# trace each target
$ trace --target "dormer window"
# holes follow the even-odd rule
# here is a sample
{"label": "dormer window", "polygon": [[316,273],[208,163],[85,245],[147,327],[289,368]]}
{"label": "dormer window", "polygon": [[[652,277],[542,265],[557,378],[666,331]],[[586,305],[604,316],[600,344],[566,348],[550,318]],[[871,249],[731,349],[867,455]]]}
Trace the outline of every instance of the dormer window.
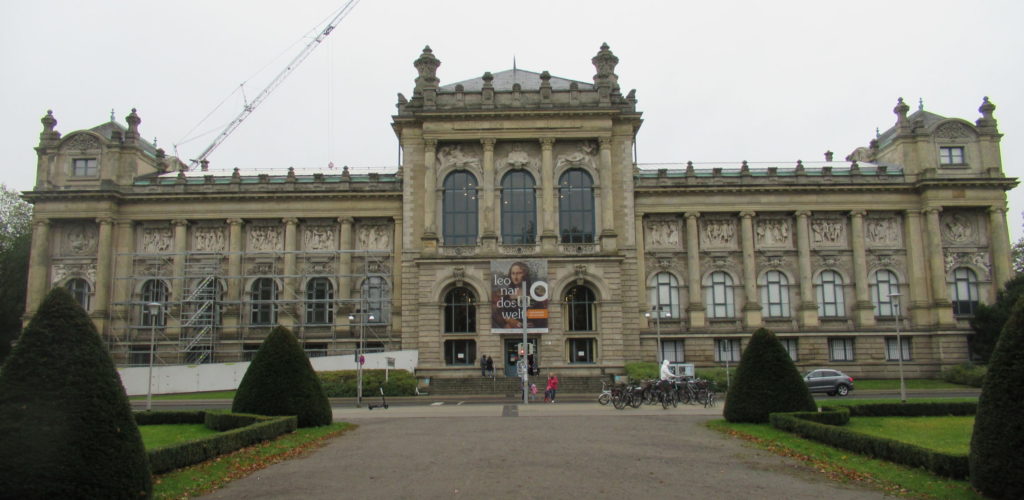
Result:
{"label": "dormer window", "polygon": [[965,165],[964,154],[964,147],[960,146],[947,146],[939,148],[939,155],[940,165]]}
{"label": "dormer window", "polygon": [[97,165],[97,160],[94,158],[83,158],[79,159],[73,159],[72,164],[72,177],[96,177],[98,172]]}

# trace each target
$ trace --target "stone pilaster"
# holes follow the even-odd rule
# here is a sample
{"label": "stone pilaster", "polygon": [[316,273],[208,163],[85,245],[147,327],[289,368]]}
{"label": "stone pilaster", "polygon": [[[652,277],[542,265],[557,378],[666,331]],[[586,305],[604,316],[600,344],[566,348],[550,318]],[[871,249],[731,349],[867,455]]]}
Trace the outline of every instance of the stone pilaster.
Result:
{"label": "stone pilaster", "polygon": [[993,290],[1000,290],[1012,276],[1012,271],[1010,266],[1011,256],[1009,240],[1006,223],[1005,209],[999,205],[989,208],[989,221],[991,236],[991,262]]}
{"label": "stone pilaster", "polygon": [[798,311],[798,319],[802,327],[815,327],[819,325],[817,310],[816,297],[814,293],[810,252],[809,225],[810,211],[803,210],[796,212],[796,229],[800,286],[799,285],[800,297]]}
{"label": "stone pilaster", "polygon": [[541,145],[541,174],[542,201],[541,205],[543,209],[541,238],[542,250],[546,253],[554,252],[558,238],[558,229],[556,219],[554,167],[553,152],[554,138],[544,138],[539,140]]}
{"label": "stone pilaster", "polygon": [[691,328],[701,328],[706,326],[706,309],[703,292],[701,285],[702,270],[700,269],[699,248],[699,212],[687,212],[685,216],[686,220],[686,246],[687,258],[688,302],[687,311]]}
{"label": "stone pilaster", "polygon": [[869,286],[864,235],[864,217],[867,213],[862,210],[855,210],[850,212],[851,222],[851,244],[853,255],[853,263],[855,286],[854,320],[856,325],[862,327],[875,325],[874,308],[869,296]]}
{"label": "stone pilaster", "polygon": [[756,214],[751,211],[740,212],[741,224],[742,263],[745,297],[745,302],[742,309],[744,324],[747,328],[756,328],[762,326],[762,311],[757,291],[756,270],[756,264],[754,250],[754,236],[752,219]]}
{"label": "stone pilaster", "polygon": [[115,244],[116,254],[114,258],[114,266],[112,279],[116,285],[113,290],[113,303],[112,308],[114,312],[113,317],[129,318],[130,308],[127,303],[132,299],[133,288],[134,284],[131,280],[119,279],[129,277],[133,266],[131,254],[134,248],[134,221],[122,219],[116,222],[115,233]]}
{"label": "stone pilaster", "polygon": [[353,225],[354,221],[352,217],[342,217],[338,219],[340,226],[340,250],[338,275],[339,275],[336,297],[339,301],[351,298],[352,250],[354,250],[353,231]]}
{"label": "stone pilaster", "polygon": [[113,236],[113,219],[109,217],[103,217],[96,219],[99,228],[98,233],[95,299],[92,311],[97,328],[101,335],[105,334],[105,324],[108,313],[111,288],[111,276],[114,245]]}
{"label": "stone pilaster", "polygon": [[600,138],[600,159],[599,172],[601,184],[601,204],[602,222],[601,239],[603,251],[612,252],[617,249],[616,240],[614,202],[615,198],[612,172],[611,149],[613,141],[609,138]]}
{"label": "stone pilaster", "polygon": [[483,179],[481,192],[483,197],[481,222],[482,230],[481,242],[486,252],[496,252],[497,238],[496,228],[501,226],[496,220],[497,216],[495,208],[495,169],[494,154],[495,138],[485,138],[481,140],[483,151]]}
{"label": "stone pilaster", "polygon": [[903,301],[909,304],[909,315],[913,325],[928,325],[931,321],[929,292],[927,282],[926,261],[922,244],[923,240],[920,210],[908,210],[904,213],[906,217],[905,238],[907,251],[909,280],[909,301]]}
{"label": "stone pilaster", "polygon": [[49,237],[50,220],[37,218],[33,223],[33,233],[27,283],[28,282],[26,301],[26,317],[30,318],[35,312],[39,304],[48,290],[48,284],[50,260]]}
{"label": "stone pilaster", "polygon": [[185,266],[187,255],[188,243],[187,239],[188,231],[188,220],[182,219],[173,219],[172,224],[174,231],[174,248],[172,298],[176,301],[180,301],[184,299],[184,295]]}
{"label": "stone pilaster", "polygon": [[437,174],[435,167],[437,140],[425,140],[424,167],[424,171],[423,175],[424,181],[423,199],[424,221],[424,240],[432,239],[436,242],[437,238],[436,203],[437,192],[436,188]]}
{"label": "stone pilaster", "polygon": [[[287,301],[293,301],[298,299],[297,288],[297,278],[296,255],[298,247],[298,219],[293,217],[287,217],[282,220],[285,225],[284,281],[283,299]],[[297,314],[296,307],[291,302],[286,302],[284,306],[279,307],[279,311],[286,312],[291,314],[278,314],[278,321],[281,325],[290,327],[294,325],[294,314]]]}
{"label": "stone pilaster", "polygon": [[925,209],[928,241],[928,259],[931,284],[933,317],[939,326],[951,326],[956,324],[952,311],[952,304],[948,295],[939,216],[941,208],[932,208]]}

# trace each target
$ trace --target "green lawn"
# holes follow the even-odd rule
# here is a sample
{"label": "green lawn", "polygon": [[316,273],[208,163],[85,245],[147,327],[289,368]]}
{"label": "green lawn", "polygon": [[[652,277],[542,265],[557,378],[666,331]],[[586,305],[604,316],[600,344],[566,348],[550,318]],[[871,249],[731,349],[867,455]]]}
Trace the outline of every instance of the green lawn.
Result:
{"label": "green lawn", "polygon": [[853,417],[844,428],[874,436],[892,439],[947,453],[965,455],[969,453],[970,443],[974,422],[974,416],[945,416],[941,417]]}
{"label": "green lawn", "polygon": [[[899,399],[855,399],[834,397],[825,399],[827,398],[818,399],[819,406],[849,406],[875,404],[889,404],[898,403]],[[960,397],[950,398],[931,397],[927,398],[908,398],[906,402],[915,403],[932,403],[939,402],[943,403],[960,402],[978,402],[978,397]]]}
{"label": "green lawn", "polygon": [[146,448],[151,449],[204,437],[217,433],[217,431],[208,428],[202,424],[175,424],[171,425],[143,425],[139,427]]}
{"label": "green lawn", "polygon": [[[155,395],[151,396],[153,400],[175,400],[198,399],[233,399],[236,391],[233,390],[229,391],[217,391],[207,392],[185,393],[173,394]],[[141,396],[131,396],[129,400],[146,400],[146,395]]]}
{"label": "green lawn", "polygon": [[918,498],[930,498],[954,500],[985,498],[972,490],[968,482],[949,479],[935,475],[921,469],[911,468],[886,461],[871,458],[801,438],[774,428],[767,424],[743,424],[729,423],[723,420],[715,420],[708,423],[711,428],[751,442],[753,446],[801,461],[831,479],[846,483],[858,484],[882,490],[889,495]]}
{"label": "green lawn", "polygon": [[[955,384],[936,379],[906,379],[905,383],[907,390],[940,389],[970,389],[970,386]],[[855,378],[854,385],[856,390],[899,390],[899,379],[880,379],[876,380],[862,379]]]}

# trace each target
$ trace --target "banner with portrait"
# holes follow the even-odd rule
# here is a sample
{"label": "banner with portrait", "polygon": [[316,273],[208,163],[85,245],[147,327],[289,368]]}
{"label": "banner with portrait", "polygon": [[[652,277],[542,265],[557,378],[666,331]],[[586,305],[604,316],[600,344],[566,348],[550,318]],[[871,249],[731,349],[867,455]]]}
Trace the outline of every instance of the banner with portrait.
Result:
{"label": "banner with portrait", "polygon": [[525,260],[491,260],[491,329],[493,333],[523,333],[521,297],[524,283],[526,284],[527,294],[530,298],[526,316],[528,333],[548,333],[548,301],[549,290],[547,279],[547,261],[542,259],[529,259]]}

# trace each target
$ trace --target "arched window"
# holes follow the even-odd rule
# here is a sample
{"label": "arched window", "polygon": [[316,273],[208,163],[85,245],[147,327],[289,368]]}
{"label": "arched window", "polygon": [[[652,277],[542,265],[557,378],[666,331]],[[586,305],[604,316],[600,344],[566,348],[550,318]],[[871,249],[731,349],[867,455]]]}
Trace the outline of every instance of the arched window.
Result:
{"label": "arched window", "polygon": [[708,277],[708,283],[705,287],[706,297],[706,304],[709,318],[731,318],[735,317],[735,311],[733,291],[733,281],[730,275],[723,271],[715,271]]}
{"label": "arched window", "polygon": [[563,173],[559,180],[559,224],[562,243],[593,243],[595,235],[593,181],[590,175],[582,169],[570,169]]}
{"label": "arched window", "polygon": [[445,245],[473,245],[477,244],[478,217],[477,182],[471,173],[464,171],[456,171],[448,174],[443,183],[443,236]]}
{"label": "arched window", "polygon": [[389,298],[387,283],[384,278],[377,276],[371,276],[362,282],[361,290],[367,313],[374,317],[371,321],[367,315],[367,321],[374,323],[382,323],[387,321],[386,315],[388,311],[386,306]]}
{"label": "arched window", "polygon": [[971,269],[964,267],[959,267],[954,270],[953,277],[954,281],[950,285],[950,296],[952,300],[954,314],[958,316],[969,316],[974,314],[979,302],[978,285],[978,281],[976,273]]}
{"label": "arched window", "polygon": [[842,277],[839,273],[832,270],[824,270],[815,277],[814,284],[816,289],[818,309],[818,315],[821,317],[842,317],[846,316],[843,287],[843,281]]}
{"label": "arched window", "polygon": [[763,314],[767,317],[772,318],[781,318],[790,316],[790,308],[788,279],[784,273],[776,270],[770,270],[762,275],[760,284],[760,290]]}
{"label": "arched window", "polygon": [[276,301],[278,297],[277,285],[272,278],[258,278],[253,283],[251,287],[251,306],[250,324],[255,325],[272,325],[276,323],[276,319],[277,308]]}
{"label": "arched window", "polygon": [[510,171],[502,178],[501,207],[501,219],[502,242],[506,244],[531,244],[535,242],[536,230],[536,210],[535,181],[531,174],[525,171]]}
{"label": "arched window", "polygon": [[[141,291],[140,317],[142,326],[154,326],[161,327],[166,325],[165,311],[169,293],[167,285],[161,280],[155,279],[151,279],[144,282]],[[152,303],[160,304],[160,307],[149,307]]]}
{"label": "arched window", "polygon": [[308,280],[306,288],[306,324],[329,324],[334,322],[333,316],[334,312],[333,304],[334,296],[333,285],[329,279],[323,277],[319,277]]}
{"label": "arched window", "polygon": [[566,293],[564,297],[564,302],[567,308],[566,315],[568,321],[567,328],[568,331],[594,331],[596,324],[595,320],[596,316],[596,297],[593,291],[589,287],[581,285],[577,285],[570,288]]}
{"label": "arched window", "polygon": [[874,313],[876,317],[891,317],[896,316],[897,312],[896,304],[898,299],[891,295],[899,293],[899,284],[898,279],[893,271],[885,270],[877,270],[873,276],[873,281],[870,285],[871,291],[871,296],[874,308]]}
{"label": "arched window", "polygon": [[662,319],[666,318],[664,313],[668,313],[670,318],[676,319],[680,318],[679,297],[679,291],[678,282],[673,274],[666,272],[659,272],[650,279],[649,286],[649,303],[658,311],[662,312]]}
{"label": "arched window", "polygon": [[457,287],[447,292],[444,298],[444,333],[476,333],[476,300],[475,296],[469,289],[462,287]]}
{"label": "arched window", "polygon": [[80,306],[87,311],[89,310],[91,297],[91,286],[85,279],[79,278],[74,278],[66,282],[65,287],[71,294]]}

